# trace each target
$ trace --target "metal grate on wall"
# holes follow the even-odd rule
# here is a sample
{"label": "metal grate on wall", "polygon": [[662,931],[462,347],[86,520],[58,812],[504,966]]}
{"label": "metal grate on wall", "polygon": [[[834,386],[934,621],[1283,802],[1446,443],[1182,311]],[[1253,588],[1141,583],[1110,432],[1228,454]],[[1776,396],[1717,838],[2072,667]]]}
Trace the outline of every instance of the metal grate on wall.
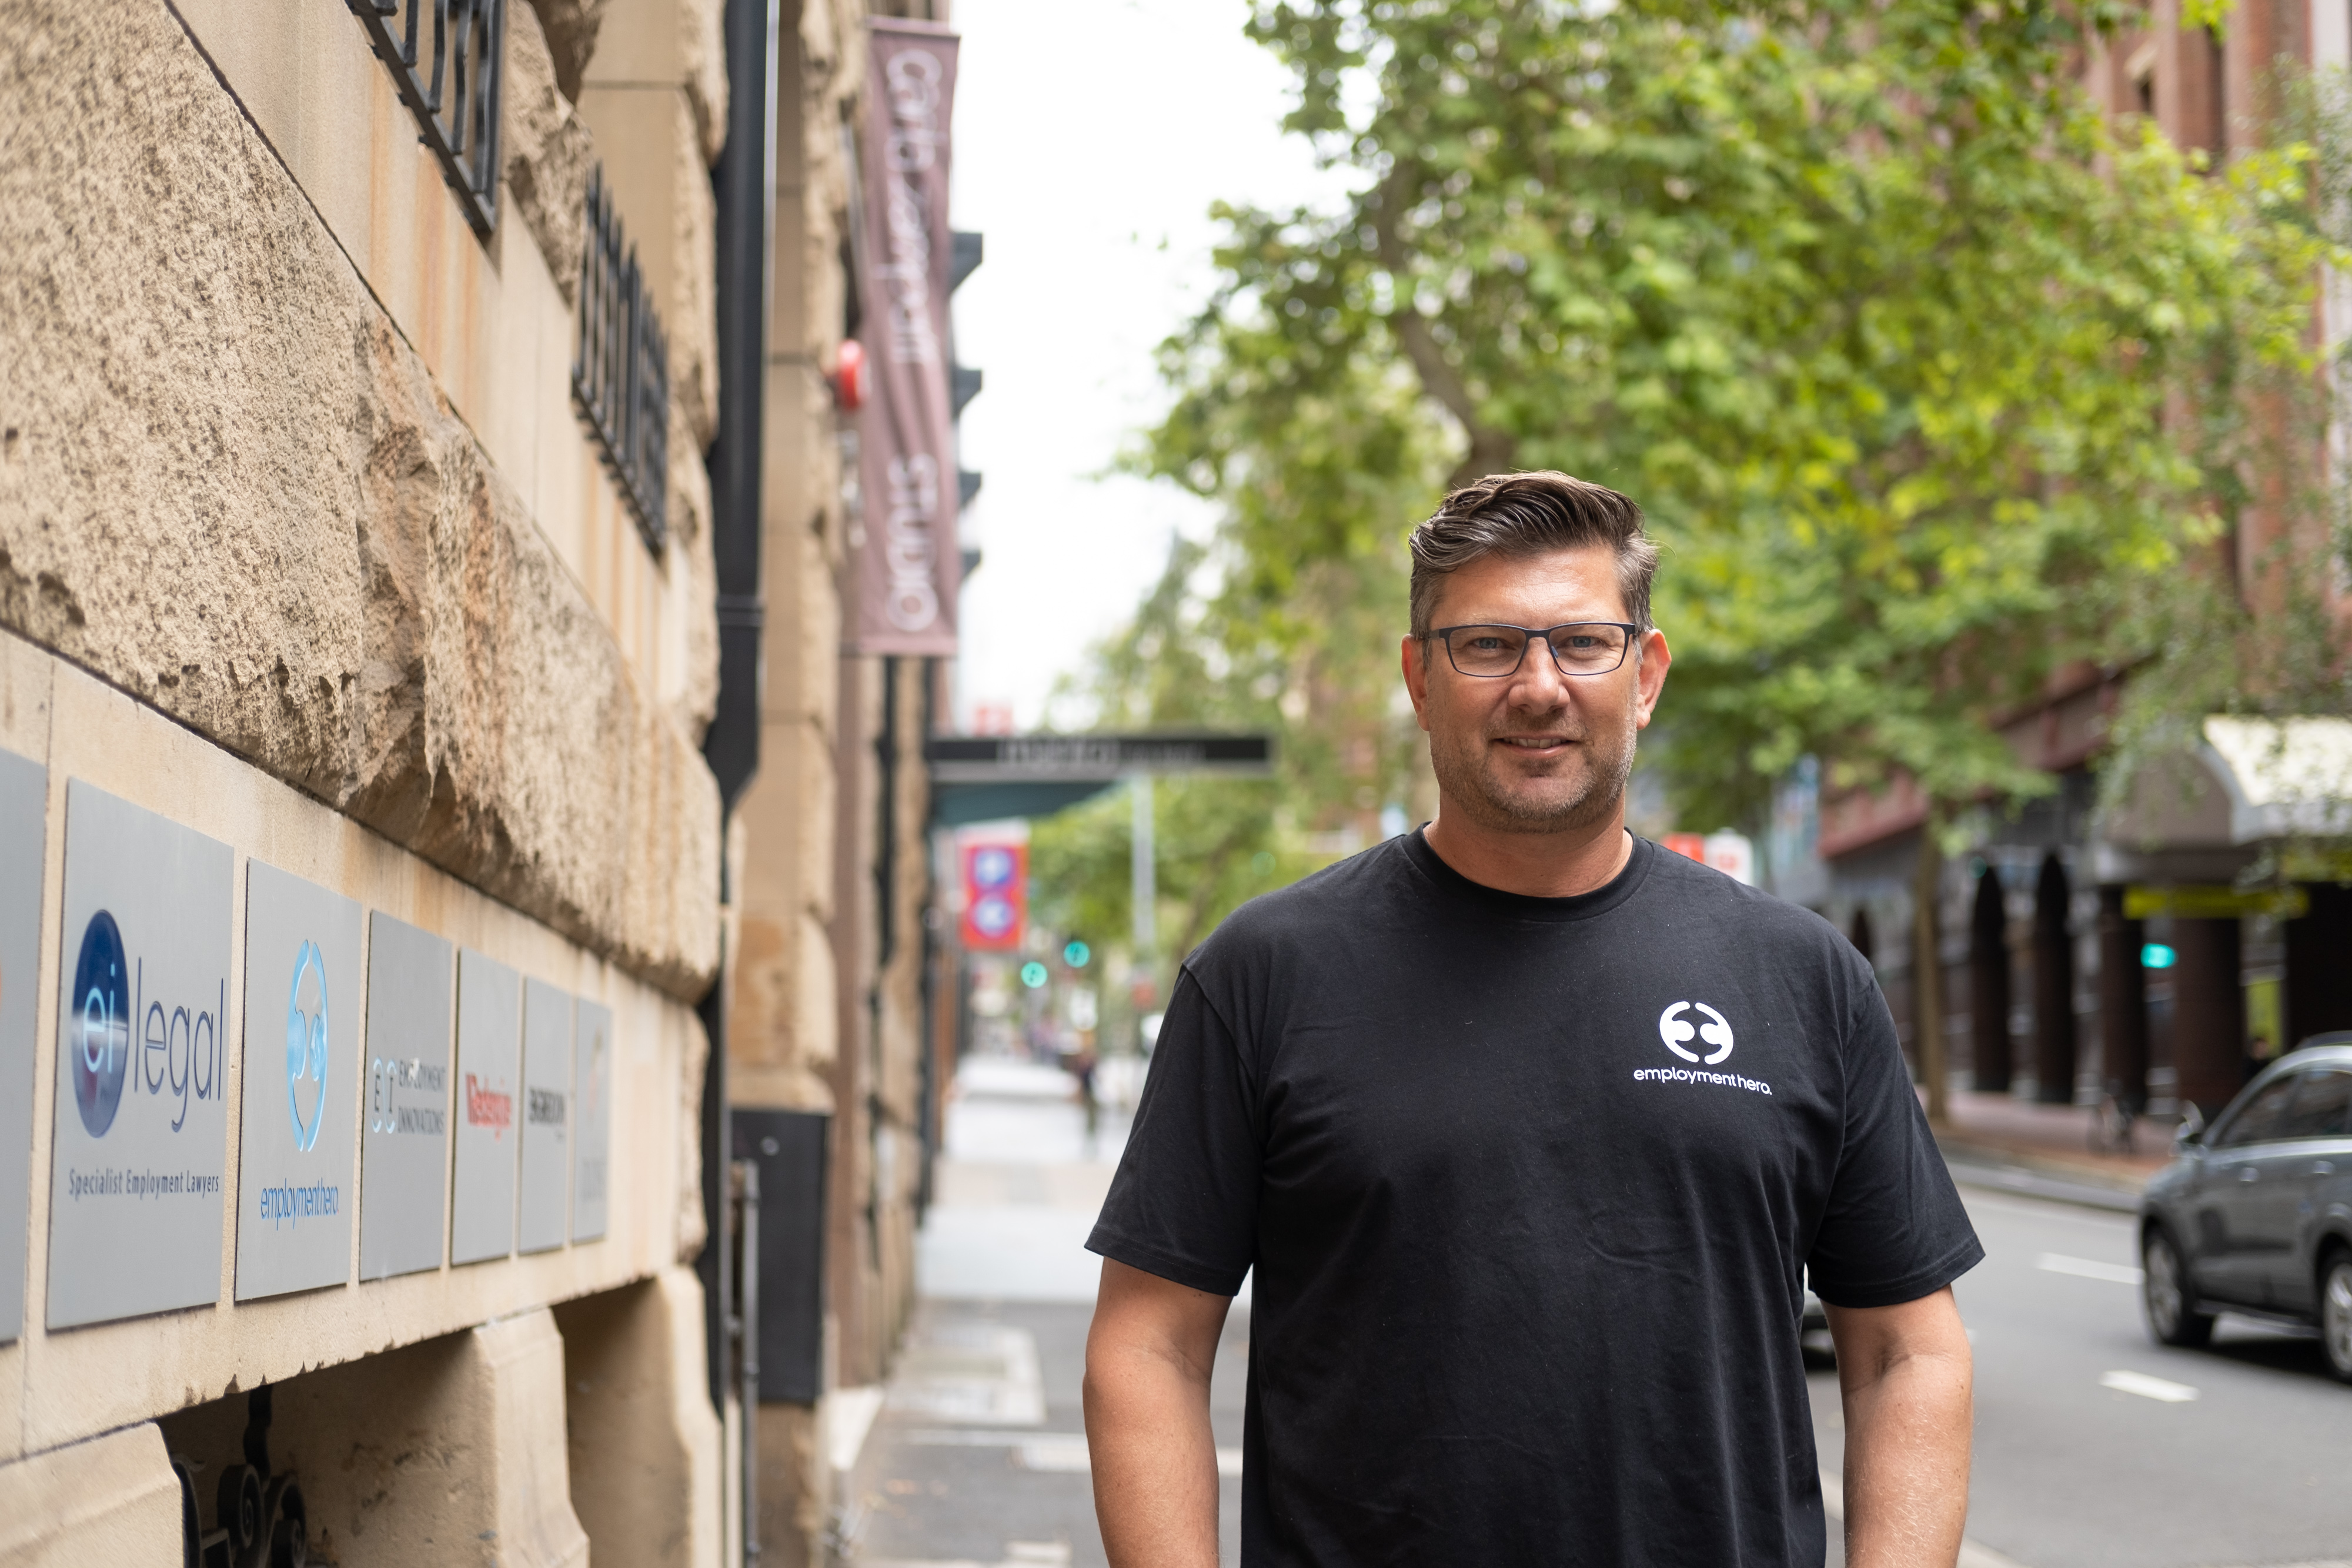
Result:
{"label": "metal grate on wall", "polygon": [[572,377],[574,402],[600,444],[604,459],[634,514],[648,548],[659,554],[666,541],[667,450],[669,395],[666,338],[604,179],[601,165],[591,173],[586,200],[587,231],[583,257],[577,350]]}
{"label": "metal grate on wall", "polygon": [[433,152],[476,234],[486,240],[496,227],[505,0],[346,0],[365,28],[373,51],[391,72],[398,95],[418,122],[421,142]]}

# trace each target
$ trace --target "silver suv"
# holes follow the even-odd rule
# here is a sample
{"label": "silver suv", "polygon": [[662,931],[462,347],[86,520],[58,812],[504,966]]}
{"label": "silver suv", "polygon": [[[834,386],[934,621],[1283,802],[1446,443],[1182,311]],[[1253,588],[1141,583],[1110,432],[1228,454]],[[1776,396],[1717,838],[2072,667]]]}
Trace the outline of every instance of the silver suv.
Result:
{"label": "silver suv", "polygon": [[2209,1341],[2217,1310],[2225,1308],[2317,1324],[2329,1369],[2339,1378],[2352,1383],[2352,1032],[2318,1036],[2267,1068],[2205,1129],[2185,1131],[2176,1143],[2174,1159],[2149,1183],[2141,1210],[2144,1297],[2150,1331],[2160,1343],[2193,1347]]}

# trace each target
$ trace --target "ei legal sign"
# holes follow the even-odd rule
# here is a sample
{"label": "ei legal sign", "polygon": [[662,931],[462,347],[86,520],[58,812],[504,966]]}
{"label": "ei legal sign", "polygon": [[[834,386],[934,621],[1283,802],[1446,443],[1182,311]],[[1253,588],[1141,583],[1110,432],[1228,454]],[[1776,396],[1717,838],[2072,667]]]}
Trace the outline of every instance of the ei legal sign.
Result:
{"label": "ei legal sign", "polygon": [[949,358],[949,301],[953,242],[949,219],[951,112],[957,68],[958,37],[936,24],[876,17],[870,21],[862,166],[859,246],[863,348],[874,384],[858,426],[862,538],[856,540],[856,594],[849,641],[859,653],[953,654],[961,559],[958,537],[959,492]]}
{"label": "ei legal sign", "polygon": [[217,1301],[226,1151],[227,1020],[234,860],[228,846],[76,779],[68,782],[52,1166],[47,1325],[58,1329]]}

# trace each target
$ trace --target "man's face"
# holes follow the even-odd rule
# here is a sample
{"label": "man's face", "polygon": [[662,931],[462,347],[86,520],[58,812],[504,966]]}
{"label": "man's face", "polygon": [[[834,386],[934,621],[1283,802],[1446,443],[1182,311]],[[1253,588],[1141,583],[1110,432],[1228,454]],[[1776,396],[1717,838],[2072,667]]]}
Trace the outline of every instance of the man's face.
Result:
{"label": "man's face", "polygon": [[[1421,726],[1431,737],[1431,758],[1447,810],[1459,810],[1489,831],[1525,833],[1572,831],[1609,821],[1618,810],[1634,752],[1636,732],[1649,723],[1671,660],[1664,636],[1654,629],[1640,639],[1619,669],[1602,675],[1563,674],[1546,645],[1531,641],[1517,672],[1502,677],[1471,677],[1456,672],[1441,640],[1403,639],[1403,671]],[[1631,619],[1616,581],[1614,552],[1604,545],[1521,557],[1486,556],[1444,579],[1432,626],[1495,623],[1538,629],[1580,621],[1627,622]]]}

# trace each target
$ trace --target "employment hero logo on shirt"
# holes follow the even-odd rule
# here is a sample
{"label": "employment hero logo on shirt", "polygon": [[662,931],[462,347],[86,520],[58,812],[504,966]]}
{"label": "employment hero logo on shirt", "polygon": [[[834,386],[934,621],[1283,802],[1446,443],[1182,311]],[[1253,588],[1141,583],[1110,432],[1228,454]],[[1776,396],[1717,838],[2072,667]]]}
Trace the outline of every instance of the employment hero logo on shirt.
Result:
{"label": "employment hero logo on shirt", "polygon": [[[1734,1087],[1769,1095],[1773,1092],[1769,1084],[1738,1072],[1712,1071],[1732,1055],[1736,1043],[1735,1030],[1724,1013],[1709,1004],[1684,999],[1670,1003],[1658,1017],[1658,1035],[1667,1051],[1696,1068],[1656,1066],[1636,1069],[1632,1075],[1636,1082],[1701,1083]],[[1706,1054],[1690,1047],[1693,1042],[1708,1049]]]}

